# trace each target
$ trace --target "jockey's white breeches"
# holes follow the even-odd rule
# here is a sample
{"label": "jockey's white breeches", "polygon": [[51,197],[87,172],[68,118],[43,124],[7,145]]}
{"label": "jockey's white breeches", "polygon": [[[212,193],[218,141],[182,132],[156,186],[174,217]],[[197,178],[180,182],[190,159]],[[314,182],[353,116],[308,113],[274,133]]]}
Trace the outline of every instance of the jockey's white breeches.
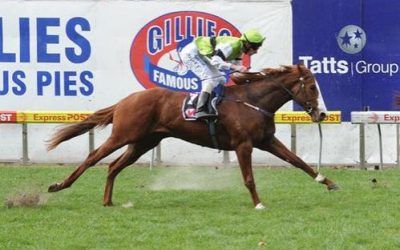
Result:
{"label": "jockey's white breeches", "polygon": [[221,72],[217,68],[217,67],[211,64],[209,59],[199,53],[197,47],[194,43],[190,43],[179,52],[182,61],[186,67],[190,70],[198,77],[199,77],[202,85],[201,91],[211,93],[214,88],[220,84],[225,84],[225,78]]}

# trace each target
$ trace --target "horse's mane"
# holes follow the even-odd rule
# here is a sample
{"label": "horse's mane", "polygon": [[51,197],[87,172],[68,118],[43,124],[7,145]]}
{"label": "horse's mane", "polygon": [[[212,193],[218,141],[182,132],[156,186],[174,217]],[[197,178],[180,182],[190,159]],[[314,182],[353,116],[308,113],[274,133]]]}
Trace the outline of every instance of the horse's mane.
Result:
{"label": "horse's mane", "polygon": [[289,73],[293,71],[293,66],[284,65],[278,68],[265,68],[260,71],[271,76],[276,76]]}
{"label": "horse's mane", "polygon": [[[248,84],[262,80],[267,79],[273,79],[278,78],[284,75],[290,79],[287,80],[294,81],[299,76],[299,72],[298,67],[302,67],[303,66],[293,65],[284,65],[278,68],[265,68],[258,72],[240,73],[236,73],[231,76],[231,79],[238,85]],[[304,77],[308,76],[308,72],[307,74],[304,74]]]}

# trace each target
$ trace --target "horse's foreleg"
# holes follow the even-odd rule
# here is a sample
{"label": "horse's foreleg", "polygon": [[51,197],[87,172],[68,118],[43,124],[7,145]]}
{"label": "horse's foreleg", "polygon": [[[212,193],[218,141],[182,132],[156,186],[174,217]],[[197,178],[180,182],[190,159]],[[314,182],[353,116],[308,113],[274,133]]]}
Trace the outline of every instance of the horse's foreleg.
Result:
{"label": "horse's foreleg", "polygon": [[245,185],[248,189],[250,192],[252,199],[254,205],[256,209],[263,209],[265,208],[263,204],[261,203],[258,195],[256,189],[256,187],[253,175],[252,166],[252,161],[251,157],[252,151],[252,145],[250,142],[246,142],[241,144],[235,149],[241,170]]}
{"label": "horse's foreleg", "polygon": [[329,179],[320,174],[316,172],[300,158],[292,152],[280,141],[275,137],[271,140],[271,144],[268,144],[264,149],[285,161],[291,164],[296,167],[301,169],[309,175],[315,180],[320,183],[325,184],[329,190],[336,189],[340,188],[336,184]]}
{"label": "horse's foreleg", "polygon": [[48,191],[51,192],[56,192],[69,187],[81,176],[86,169],[94,165],[99,161],[113,152],[124,145],[121,141],[111,137],[97,149],[90,153],[83,163],[67,178],[61,183],[57,183],[50,185]]}
{"label": "horse's foreleg", "polygon": [[127,149],[125,153],[118,158],[110,165],[104,194],[103,203],[104,206],[113,206],[112,200],[112,196],[114,181],[117,175],[126,167],[134,163],[140,157],[149,150],[153,148],[158,145],[161,139],[156,137],[152,137],[141,141],[140,143],[130,144]]}

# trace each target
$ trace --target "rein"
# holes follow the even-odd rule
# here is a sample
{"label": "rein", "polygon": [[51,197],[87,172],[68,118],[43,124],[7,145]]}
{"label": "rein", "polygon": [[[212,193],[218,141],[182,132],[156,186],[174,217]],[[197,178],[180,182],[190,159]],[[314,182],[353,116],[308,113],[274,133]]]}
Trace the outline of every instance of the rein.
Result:
{"label": "rein", "polygon": [[[294,101],[302,107],[307,114],[311,114],[313,112],[313,108],[310,102],[306,101],[302,104],[301,102],[297,100],[297,97],[301,91],[303,91],[307,101],[307,93],[304,88],[304,77],[300,76],[297,80],[293,81],[295,83],[299,82],[301,83],[299,91],[296,93],[294,93],[288,88],[280,82],[279,82],[272,78],[267,74],[263,72],[259,72],[260,75],[264,76],[264,78],[269,78],[272,82],[280,87],[286,91],[292,99]],[[252,106],[257,109],[255,110],[261,109],[250,104]],[[250,84],[249,80],[245,81],[249,84]],[[266,112],[271,114],[270,112],[264,111]]]}
{"label": "rein", "polygon": [[[293,93],[291,90],[281,83],[271,78],[270,80],[275,84],[279,86],[285,90],[293,100],[301,106],[302,106],[305,112],[309,114],[313,113],[313,108],[310,102],[306,101],[302,104],[300,104],[300,102],[296,100],[298,95],[301,91],[304,92],[307,101],[307,93],[304,88],[305,88],[304,81],[304,77],[300,76],[297,80],[294,81],[294,83],[300,82],[301,83],[299,91],[297,93]],[[275,115],[272,113],[264,110],[260,108],[240,100],[236,100],[236,102],[239,102],[244,104],[260,112],[269,117],[273,117]],[[259,74],[260,74],[266,78],[270,77],[269,76],[269,75],[263,72],[259,72]],[[250,82],[247,83],[250,84]]]}
{"label": "rein", "polygon": [[257,111],[262,113],[264,115],[268,117],[273,118],[275,114],[267,111],[259,107],[253,105],[247,102],[237,99],[232,99],[223,97],[222,100],[230,101],[238,103],[241,103]]}

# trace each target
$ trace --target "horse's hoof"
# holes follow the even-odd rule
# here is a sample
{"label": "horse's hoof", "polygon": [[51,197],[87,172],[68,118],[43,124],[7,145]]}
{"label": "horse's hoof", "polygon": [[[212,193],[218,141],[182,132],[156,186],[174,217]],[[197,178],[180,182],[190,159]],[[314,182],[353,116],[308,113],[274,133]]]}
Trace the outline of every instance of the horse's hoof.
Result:
{"label": "horse's hoof", "polygon": [[61,190],[61,185],[60,183],[56,183],[51,185],[50,185],[48,189],[48,192],[56,192],[60,190]]}
{"label": "horse's hoof", "polygon": [[262,203],[258,203],[255,207],[256,210],[262,210],[266,208]]}
{"label": "horse's hoof", "polygon": [[328,185],[327,189],[330,191],[335,191],[340,189],[340,188],[337,184],[333,183],[329,185]]}
{"label": "horse's hoof", "polygon": [[103,206],[108,207],[114,206],[113,205],[113,203],[111,202],[107,202],[103,203]]}

